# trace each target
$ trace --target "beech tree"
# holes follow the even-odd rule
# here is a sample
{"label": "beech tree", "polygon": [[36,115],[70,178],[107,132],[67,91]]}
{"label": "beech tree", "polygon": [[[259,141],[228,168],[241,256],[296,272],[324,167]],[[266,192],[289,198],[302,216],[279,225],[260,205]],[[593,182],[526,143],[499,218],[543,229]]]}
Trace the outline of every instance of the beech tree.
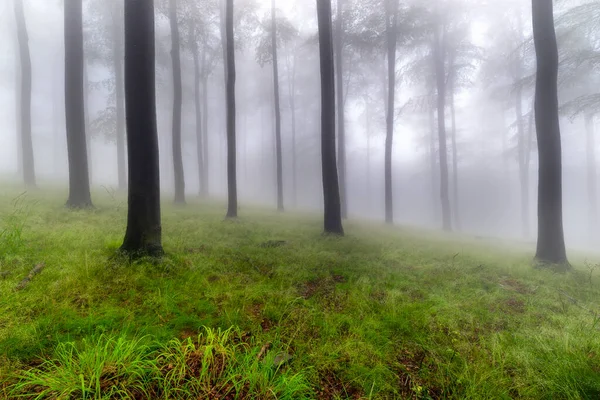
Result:
{"label": "beech tree", "polygon": [[25,185],[29,187],[35,187],[36,183],[32,137],[31,120],[31,103],[32,81],[32,74],[31,59],[29,47],[29,40],[24,11],[23,0],[14,0],[14,9],[16,22],[20,61],[20,87],[18,91],[19,105],[19,130],[21,165],[20,167],[22,172]]}
{"label": "beech tree", "polygon": [[64,7],[65,68],[65,100],[67,144],[69,167],[69,195],[66,206],[73,208],[84,208],[92,206],[89,180],[87,150],[85,128],[84,77],[83,30],[83,23],[82,0],[65,0]]}
{"label": "beech tree", "polygon": [[237,193],[236,148],[236,110],[235,87],[236,74],[235,65],[234,21],[233,20],[233,0],[225,0],[225,12],[224,35],[225,39],[224,48],[226,79],[226,107],[227,129],[227,169],[228,191],[228,206],[226,218],[236,218],[238,205]]}
{"label": "beech tree", "polygon": [[536,258],[539,262],[557,265],[564,269],[569,267],[567,259],[564,239],[562,211],[562,169],[561,140],[558,109],[558,50],[554,24],[553,5],[552,1],[532,0],[533,30],[533,36],[536,54],[537,68],[535,99],[535,118],[538,143],[539,162],[538,205],[538,234]]}
{"label": "beech tree", "polygon": [[324,205],[324,227],[325,233],[343,235],[341,208],[336,159],[335,120],[335,86],[331,7],[331,0],[317,0],[318,31],[320,54],[321,96],[321,150]]}
{"label": "beech tree", "polygon": [[125,5],[125,85],[128,162],[128,207],[127,228],[121,250],[133,256],[160,256],[163,252],[161,240],[160,190],[160,181],[158,151],[158,139],[156,115],[155,74],[155,45],[154,0],[132,1],[127,0]]}

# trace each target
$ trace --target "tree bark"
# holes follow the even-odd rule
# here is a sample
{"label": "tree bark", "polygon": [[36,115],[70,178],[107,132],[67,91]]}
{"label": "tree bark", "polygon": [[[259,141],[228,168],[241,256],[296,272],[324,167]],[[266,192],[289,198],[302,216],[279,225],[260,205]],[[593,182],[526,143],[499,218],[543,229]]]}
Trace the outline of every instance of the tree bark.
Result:
{"label": "tree bark", "polygon": [[204,49],[203,56],[203,63],[202,86],[203,90],[202,93],[203,97],[202,101],[203,107],[203,119],[202,123],[203,141],[203,169],[202,169],[204,185],[202,187],[202,197],[208,197],[210,193],[209,184],[210,177],[209,170],[210,165],[209,160],[208,123],[208,74],[206,66],[206,49]]}
{"label": "tree bark", "polygon": [[203,143],[202,118],[201,81],[201,76],[199,50],[196,41],[196,29],[195,24],[190,31],[190,40],[191,48],[194,64],[194,91],[196,142],[198,173],[199,195],[203,197],[205,181],[204,180],[204,162],[203,158],[204,156]]}
{"label": "tree bark", "polygon": [[172,122],[172,133],[174,172],[175,193],[174,200],[174,204],[185,204],[185,189],[184,172],[182,154],[181,127],[182,123],[182,83],[180,53],[180,39],[177,12],[177,5],[176,0],[169,0],[169,14],[172,44],[171,51],[173,74],[174,100]]}
{"label": "tree bark", "polygon": [[532,0],[533,24],[533,34],[537,64],[537,73],[535,99],[536,127],[538,143],[539,165],[538,200],[538,237],[536,258],[539,262],[559,265],[563,268],[568,268],[564,239],[562,211],[562,173],[561,142],[558,109],[558,51],[553,16],[553,3],[549,1]]}
{"label": "tree bark", "polygon": [[455,80],[456,79],[454,71],[455,65],[455,59],[454,54],[452,51],[449,62],[450,67],[448,84],[451,121],[452,160],[453,166],[453,195],[454,207],[452,208],[453,212],[455,228],[460,231],[461,229],[460,207],[459,198],[459,183],[458,160],[457,130],[456,123],[455,94],[456,83]]}
{"label": "tree bark", "polygon": [[236,151],[236,109],[235,88],[236,78],[235,55],[234,39],[233,18],[233,0],[226,0],[225,19],[225,35],[226,41],[225,50],[226,56],[225,60],[226,70],[226,96],[227,106],[226,110],[227,124],[227,169],[228,191],[228,208],[226,218],[236,218],[238,206],[237,190]]}
{"label": "tree bark", "polygon": [[84,115],[85,121],[86,143],[86,150],[88,161],[88,171],[90,186],[92,185],[93,170],[92,169],[93,160],[92,155],[92,148],[91,133],[89,119],[89,81],[87,71],[88,70],[86,61],[85,60],[85,53],[84,56],[84,84]]}
{"label": "tree bark", "polygon": [[147,255],[160,256],[163,252],[161,241],[160,183],[156,113],[155,78],[155,47],[154,0],[125,1],[125,89],[127,120],[128,177],[129,183],[127,229],[121,250],[135,256]]}
{"label": "tree bark", "polygon": [[296,56],[295,53],[292,57],[291,73],[288,62],[288,75],[291,75],[289,82],[289,99],[291,114],[292,141],[291,145],[292,149],[292,204],[294,208],[297,207],[297,165],[296,142],[296,105],[295,101],[296,89]]}
{"label": "tree bark", "polygon": [[386,224],[393,224],[394,220],[393,209],[392,159],[394,124],[395,96],[396,76],[397,19],[398,9],[398,4],[397,0],[386,0],[386,30],[387,44],[388,72],[387,106],[386,125],[385,156],[385,220]]}
{"label": "tree bark", "polygon": [[279,90],[278,56],[277,53],[277,32],[276,15],[275,0],[272,0],[271,5],[271,34],[272,54],[273,58],[272,62],[273,68],[274,92],[275,133],[276,155],[276,171],[277,193],[277,207],[278,211],[284,211],[283,194],[283,171],[282,150],[281,127],[280,95]]}
{"label": "tree bark", "polygon": [[344,44],[343,21],[343,10],[344,0],[337,0],[337,10],[335,42],[334,51],[335,49],[335,66],[337,97],[338,147],[338,169],[340,189],[340,197],[342,218],[347,218],[348,214],[347,197],[346,160],[345,113],[345,102],[343,72],[343,48]]}
{"label": "tree bark", "polygon": [[123,47],[123,26],[121,22],[121,10],[118,6],[118,2],[115,2],[115,7],[113,17],[112,34],[113,46],[113,66],[115,75],[116,119],[116,134],[117,156],[118,182],[118,190],[125,190],[127,181],[126,172],[125,141],[125,103],[124,94]]}
{"label": "tree bark", "polygon": [[343,235],[339,186],[337,170],[336,155],[335,120],[335,87],[334,64],[331,10],[331,0],[317,0],[318,28],[320,55],[321,95],[321,142],[322,172],[324,203],[324,232],[330,234]]}
{"label": "tree bark", "polygon": [[437,88],[437,104],[438,126],[439,155],[440,169],[440,194],[442,214],[442,226],[445,231],[452,231],[450,202],[449,197],[447,146],[445,119],[445,102],[446,80],[444,56],[445,52],[444,45],[444,32],[443,27],[440,22],[435,28],[434,49],[434,54]]}
{"label": "tree bark", "polygon": [[26,24],[23,4],[23,0],[14,0],[14,7],[17,29],[21,70],[20,89],[17,96],[20,97],[20,116],[19,121],[21,149],[22,172],[25,186],[30,187],[35,187],[36,183],[32,137],[31,118],[32,72],[28,33]]}
{"label": "tree bark", "polygon": [[594,115],[586,115],[585,119],[586,131],[587,180],[588,193],[589,211],[590,237],[594,237],[596,233],[598,221],[597,181],[595,145],[595,136]]}
{"label": "tree bark", "polygon": [[92,206],[90,191],[85,128],[84,89],[84,68],[82,10],[82,0],[66,0],[64,6],[65,74],[65,99],[67,144],[69,167],[69,195],[66,205],[71,208],[84,208]]}

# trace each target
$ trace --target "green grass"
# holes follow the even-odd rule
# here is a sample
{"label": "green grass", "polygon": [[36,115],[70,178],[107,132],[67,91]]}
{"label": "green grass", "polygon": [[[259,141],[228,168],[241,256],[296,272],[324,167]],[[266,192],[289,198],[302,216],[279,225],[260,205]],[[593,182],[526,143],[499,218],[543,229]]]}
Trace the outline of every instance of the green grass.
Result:
{"label": "green grass", "polygon": [[[531,250],[525,245],[494,244],[467,236],[432,234],[414,229],[388,228],[375,224],[348,222],[344,238],[322,236],[320,216],[291,214],[244,208],[238,221],[223,221],[223,205],[194,203],[184,207],[163,206],[163,238],[166,255],[160,263],[147,260],[131,262],[115,255],[125,230],[126,203],[122,194],[114,197],[102,191],[94,194],[95,210],[70,211],[62,207],[67,196],[55,190],[22,194],[12,189],[0,196],[0,398],[59,399],[168,398],[309,399],[313,398],[416,399],[442,398],[461,399],[598,399],[600,393],[600,269],[592,269],[579,254],[572,259],[575,271],[564,275],[531,267]],[[39,262],[45,267],[22,291],[14,288]]]}

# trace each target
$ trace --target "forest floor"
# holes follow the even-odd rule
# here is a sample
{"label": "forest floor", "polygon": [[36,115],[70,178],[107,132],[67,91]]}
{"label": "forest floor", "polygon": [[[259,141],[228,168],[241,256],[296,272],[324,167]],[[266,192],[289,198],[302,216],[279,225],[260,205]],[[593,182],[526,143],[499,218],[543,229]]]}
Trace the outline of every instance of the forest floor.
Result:
{"label": "forest floor", "polygon": [[[163,239],[166,255],[160,263],[144,260],[131,263],[116,254],[125,231],[126,203],[124,194],[114,197],[102,191],[94,194],[95,210],[71,211],[62,207],[67,193],[35,191],[18,196],[16,189],[0,195],[0,398],[107,398],[340,399],[510,399],[596,399],[600,397],[600,265],[572,254],[574,272],[563,274],[532,268],[529,245],[511,246],[459,235],[431,234],[420,230],[347,221],[346,237],[323,237],[319,215],[281,213],[243,207],[238,221],[223,221],[223,204],[193,202],[184,207],[173,207],[166,198],[163,210]],[[20,284],[31,273],[30,281]]]}

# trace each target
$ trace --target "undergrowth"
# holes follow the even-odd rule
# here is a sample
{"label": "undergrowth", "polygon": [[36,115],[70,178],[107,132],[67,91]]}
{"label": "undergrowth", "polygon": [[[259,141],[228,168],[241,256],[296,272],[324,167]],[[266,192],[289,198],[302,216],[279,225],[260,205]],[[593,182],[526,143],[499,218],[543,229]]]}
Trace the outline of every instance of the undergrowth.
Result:
{"label": "undergrowth", "polygon": [[[129,260],[115,255],[125,232],[124,195],[104,190],[94,194],[95,209],[72,211],[63,208],[64,199],[55,191],[0,194],[0,398],[53,399],[182,399],[205,398],[244,399],[508,399],[595,399],[600,397],[600,279],[596,260],[579,255],[570,257],[575,271],[564,274],[532,268],[529,245],[488,243],[465,235],[446,235],[350,222],[346,224],[347,237],[322,237],[319,216],[288,214],[244,208],[238,221],[223,221],[224,209],[210,202],[163,208],[164,257],[160,262]],[[36,265],[45,267],[19,290],[15,290]]]}

